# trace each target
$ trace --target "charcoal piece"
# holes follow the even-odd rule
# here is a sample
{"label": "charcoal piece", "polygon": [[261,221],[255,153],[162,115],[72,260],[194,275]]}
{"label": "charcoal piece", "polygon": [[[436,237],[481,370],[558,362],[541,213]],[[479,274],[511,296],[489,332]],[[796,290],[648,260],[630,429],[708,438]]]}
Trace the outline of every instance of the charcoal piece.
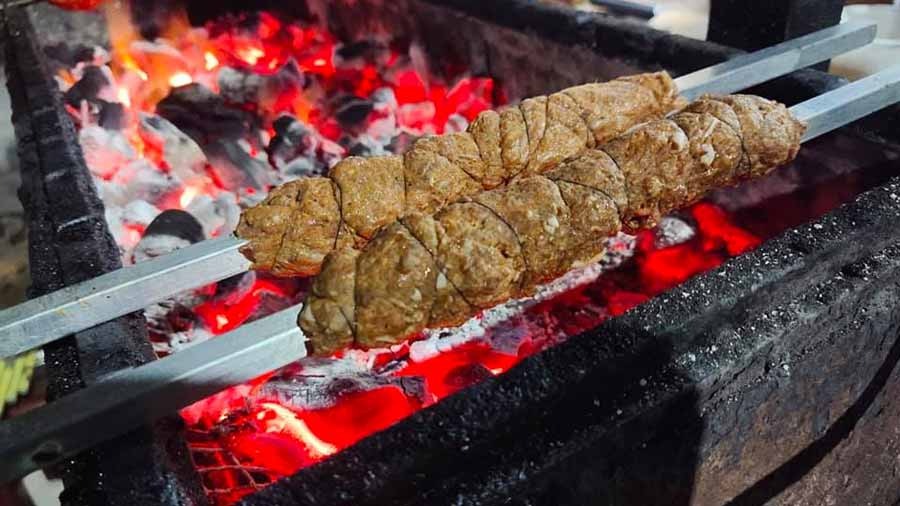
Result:
{"label": "charcoal piece", "polygon": [[127,120],[125,112],[125,108],[121,103],[98,100],[100,106],[98,122],[101,127],[110,130],[123,130],[127,125]]}
{"label": "charcoal piece", "polygon": [[377,41],[369,39],[364,39],[358,41],[349,43],[336,48],[335,55],[341,62],[347,62],[356,59],[364,59],[369,60],[373,59],[381,52],[386,50],[385,46]]}
{"label": "charcoal piece", "polygon": [[335,117],[343,128],[350,128],[364,122],[374,108],[373,102],[371,101],[355,97],[340,105],[336,111]]}
{"label": "charcoal piece", "polygon": [[254,122],[253,117],[247,112],[228,106],[224,99],[201,84],[193,83],[188,85],[175,88],[157,106],[157,113],[172,123],[202,146],[223,139],[234,140],[247,137]]}
{"label": "charcoal piece", "polygon": [[170,122],[158,116],[140,113],[139,126],[141,137],[153,148],[161,152],[164,160],[168,165],[172,173],[187,185],[196,184],[201,186],[206,183],[206,176],[205,172],[207,161],[205,154],[195,141]]}
{"label": "charcoal piece", "polygon": [[243,273],[237,274],[220,281],[216,285],[215,297],[223,297],[229,295],[243,296],[251,289],[257,278],[257,274],[253,271],[248,271]]}
{"label": "charcoal piece", "polygon": [[98,97],[104,88],[112,85],[108,75],[102,68],[94,65],[88,65],[84,69],[82,78],[65,92],[64,97],[65,102],[74,107],[79,107],[82,101],[86,101],[96,103]]}
{"label": "charcoal piece", "polygon": [[293,124],[300,122],[296,118],[291,115],[287,114],[281,114],[273,123],[273,128],[277,134],[286,136]]}
{"label": "charcoal piece", "polygon": [[288,179],[295,179],[303,177],[322,176],[327,172],[327,168],[324,164],[320,163],[313,159],[302,156],[301,155],[280,168],[280,173]]}
{"label": "charcoal piece", "polygon": [[694,228],[684,220],[673,216],[666,216],[661,219],[655,231],[654,238],[654,246],[657,248],[663,248],[683,243],[694,237],[696,233]]}
{"label": "charcoal piece", "polygon": [[201,225],[191,214],[184,211],[174,209],[165,211],[150,223],[141,239],[135,247],[132,258],[135,264],[167,254],[205,239]]}
{"label": "charcoal piece", "polygon": [[254,392],[254,399],[265,400],[275,399],[284,404],[299,409],[320,409],[333,406],[341,396],[355,392],[364,392],[390,386],[400,389],[405,395],[423,402],[427,399],[427,390],[424,378],[416,376],[394,376],[373,371],[363,364],[351,358],[328,360],[310,357],[299,367],[295,366],[286,368]]}
{"label": "charcoal piece", "polygon": [[210,170],[216,179],[226,188],[235,191],[248,188],[258,191],[265,190],[270,185],[275,183],[274,173],[268,164],[252,156],[237,142],[233,140],[222,139],[204,146],[204,150],[210,162]]}
{"label": "charcoal piece", "polygon": [[271,140],[267,149],[270,163],[284,173],[289,165],[299,158],[309,159],[293,169],[295,172],[298,168],[302,171],[309,165],[311,169],[318,165],[313,162],[316,158],[316,154],[319,143],[312,131],[306,124],[289,115],[282,115],[273,124],[276,134]]}
{"label": "charcoal piece", "polygon": [[193,215],[187,212],[175,209],[171,209],[163,212],[154,219],[147,228],[144,235],[146,237],[156,235],[166,235],[180,238],[188,241],[193,244],[201,241],[205,239],[202,226]]}
{"label": "charcoal piece", "polygon": [[372,151],[370,147],[365,144],[360,142],[357,142],[348,147],[348,154],[351,156],[372,156]]}
{"label": "charcoal piece", "polygon": [[46,55],[53,60],[64,65],[69,68],[75,67],[78,63],[85,62],[92,62],[95,56],[95,48],[90,46],[62,42],[45,46],[43,49]]}
{"label": "charcoal piece", "polygon": [[231,67],[225,67],[220,70],[217,81],[221,95],[226,101],[239,104],[254,104],[266,111],[272,111],[276,109],[277,101],[282,97],[296,92],[303,89],[305,80],[295,61],[291,60],[286,63],[273,74],[265,75]]}
{"label": "charcoal piece", "polygon": [[389,155],[392,153],[370,136],[366,135],[361,135],[356,138],[342,138],[340,144],[346,148],[349,155],[354,156],[364,156],[364,157]]}

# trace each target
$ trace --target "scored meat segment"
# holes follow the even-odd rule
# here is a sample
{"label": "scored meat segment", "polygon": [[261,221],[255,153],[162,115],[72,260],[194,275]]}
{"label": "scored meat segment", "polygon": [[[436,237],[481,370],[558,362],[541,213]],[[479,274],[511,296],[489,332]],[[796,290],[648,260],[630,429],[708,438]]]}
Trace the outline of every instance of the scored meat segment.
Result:
{"label": "scored meat segment", "polygon": [[671,117],[642,124],[602,145],[564,162],[544,174],[517,178],[504,187],[480,193],[449,204],[434,212],[414,212],[382,228],[363,249],[342,248],[327,257],[298,320],[315,354],[326,355],[352,344],[366,348],[390,346],[427,327],[458,325],[484,309],[504,301],[531,294],[537,285],[562,275],[571,267],[602,253],[603,239],[622,230],[630,231],[655,225],[662,215],[694,202],[713,189],[764,174],[796,157],[805,126],[780,104],[755,96],[702,97]]}
{"label": "scored meat segment", "polygon": [[403,156],[350,157],[337,164],[327,178],[307,178],[288,183],[273,190],[262,203],[244,212],[236,234],[250,242],[242,251],[253,263],[253,268],[287,276],[306,276],[318,273],[325,255],[339,247],[362,247],[383,227],[410,213],[432,213],[465,196],[496,188],[518,178],[545,173],[563,161],[609,140],[642,122],[663,117],[679,103],[674,82],[666,72],[658,72],[620,78],[609,82],[580,85],[546,96],[531,98],[499,112],[485,111],[476,118],[466,132],[420,138]]}

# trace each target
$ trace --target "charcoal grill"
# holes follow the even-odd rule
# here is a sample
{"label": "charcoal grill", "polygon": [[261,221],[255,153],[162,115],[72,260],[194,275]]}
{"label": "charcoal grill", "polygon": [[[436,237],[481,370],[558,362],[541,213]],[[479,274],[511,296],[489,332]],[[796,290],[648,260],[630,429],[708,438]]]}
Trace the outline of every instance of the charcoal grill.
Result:
{"label": "charcoal grill", "polygon": [[[900,495],[900,481],[892,474],[900,445],[896,431],[900,316],[895,308],[898,272],[895,216],[900,210],[900,182],[890,180],[836,211],[807,224],[600,327],[523,362],[508,373],[475,386],[411,417],[331,458],[244,499],[246,504],[522,504],[760,504],[770,501],[892,504]],[[640,69],[663,67],[678,75],[734,56],[736,50],[656,32],[612,18],[586,16],[523,2],[494,2],[487,6],[461,0],[442,4],[420,1],[334,3],[328,12],[335,32],[350,37],[362,30],[385,30],[422,39],[432,56],[457,59],[504,82],[511,96],[526,96],[593,79],[605,79]],[[25,12],[11,12],[7,62],[23,171],[23,201],[29,214],[31,259],[35,296],[119,267],[117,256],[72,130],[40,51],[41,41]],[[178,420],[168,419],[112,440],[64,465],[66,504],[202,504],[205,500],[188,459]],[[133,314],[78,334],[46,349],[54,397],[92,383],[104,375],[152,359],[141,317]],[[792,104],[842,84],[838,78],[813,71],[803,71],[760,87],[758,93]],[[866,138],[867,146],[892,151],[899,146],[897,110],[873,115],[836,135]],[[197,7],[197,18],[220,12]],[[443,36],[451,25],[458,37]]]}

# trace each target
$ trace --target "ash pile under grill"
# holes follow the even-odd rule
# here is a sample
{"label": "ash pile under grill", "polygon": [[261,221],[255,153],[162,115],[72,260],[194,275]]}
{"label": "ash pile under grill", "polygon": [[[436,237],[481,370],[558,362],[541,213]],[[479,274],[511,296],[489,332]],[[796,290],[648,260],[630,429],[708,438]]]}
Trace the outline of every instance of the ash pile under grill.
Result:
{"label": "ash pile under grill", "polygon": [[[60,66],[58,79],[69,109],[78,126],[81,144],[106,208],[106,217],[126,264],[140,262],[235,229],[241,208],[258,202],[272,186],[301,177],[322,174],[345,156],[402,152],[415,137],[462,130],[482,110],[505,103],[505,96],[492,80],[445,69],[438,78],[421,47],[374,39],[344,44],[319,27],[286,21],[269,14],[222,18],[199,29],[174,20],[165,39],[142,40],[123,14],[110,12],[111,49],[55,47],[50,52]],[[213,502],[227,505],[283,476],[318,461],[469,385],[506,371],[527,356],[590,328],[746,251],[787,228],[823,213],[889,176],[879,170],[857,171],[884,157],[880,153],[870,159],[802,158],[791,168],[751,186],[725,192],[676,216],[666,217],[655,231],[609,239],[606,257],[542,288],[534,297],[495,307],[457,329],[435,329],[411,342],[387,350],[347,351],[336,357],[303,361],[213,396],[184,410],[192,456]],[[164,356],[301,301],[308,283],[250,272],[161,302],[145,310],[156,353]],[[815,144],[848,143],[838,152],[853,152],[851,139],[826,137]]]}

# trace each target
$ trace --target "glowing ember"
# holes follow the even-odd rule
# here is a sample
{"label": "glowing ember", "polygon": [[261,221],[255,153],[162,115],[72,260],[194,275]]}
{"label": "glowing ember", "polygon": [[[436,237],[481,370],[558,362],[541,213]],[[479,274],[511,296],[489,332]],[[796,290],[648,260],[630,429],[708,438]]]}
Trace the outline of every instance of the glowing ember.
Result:
{"label": "glowing ember", "polygon": [[187,85],[193,82],[191,75],[185,72],[177,72],[170,77],[169,82],[170,86],[174,87],[178,87]]}
{"label": "glowing ember", "polygon": [[215,68],[219,66],[219,61],[214,54],[210,52],[206,52],[204,55],[205,64],[205,68],[207,71],[211,71],[215,69]]}
{"label": "glowing ember", "polygon": [[257,419],[265,423],[265,432],[272,433],[272,432],[287,433],[295,439],[303,443],[314,458],[322,458],[337,452],[337,448],[333,445],[319,439],[309,428],[303,420],[297,418],[296,414],[288,409],[276,403],[267,402],[260,405],[267,411],[262,411],[257,414]]}
{"label": "glowing ember", "polygon": [[251,65],[256,65],[261,58],[265,56],[265,52],[259,48],[253,47],[247,48],[242,48],[237,51],[238,56],[246,62]]}

